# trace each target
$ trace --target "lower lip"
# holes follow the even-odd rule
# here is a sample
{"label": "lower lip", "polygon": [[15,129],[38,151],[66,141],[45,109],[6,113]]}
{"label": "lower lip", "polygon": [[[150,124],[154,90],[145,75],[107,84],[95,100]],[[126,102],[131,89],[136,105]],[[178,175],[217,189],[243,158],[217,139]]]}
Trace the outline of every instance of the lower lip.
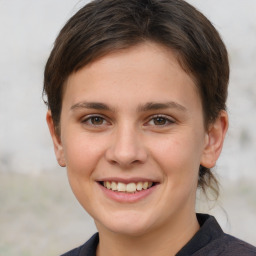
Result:
{"label": "lower lip", "polygon": [[119,192],[110,190],[106,188],[100,184],[98,184],[101,189],[106,196],[111,199],[121,203],[133,203],[141,200],[147,197],[152,193],[155,191],[158,186],[158,185],[153,186],[145,190],[138,191],[134,193]]}

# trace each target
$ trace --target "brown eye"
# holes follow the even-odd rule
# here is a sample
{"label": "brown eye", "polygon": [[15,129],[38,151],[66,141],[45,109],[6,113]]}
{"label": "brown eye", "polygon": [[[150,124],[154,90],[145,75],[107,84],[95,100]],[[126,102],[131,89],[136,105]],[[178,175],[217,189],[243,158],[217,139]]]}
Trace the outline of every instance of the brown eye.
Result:
{"label": "brown eye", "polygon": [[90,116],[83,120],[82,121],[83,124],[88,125],[93,127],[94,125],[95,127],[98,126],[100,127],[106,125],[108,123],[104,117],[98,116],[94,115],[96,116]]}
{"label": "brown eye", "polygon": [[158,126],[159,128],[166,127],[175,123],[175,119],[174,121],[171,117],[168,116],[156,115],[152,117],[146,124],[146,126],[151,126],[156,127]]}
{"label": "brown eye", "polygon": [[168,121],[166,118],[162,117],[155,117],[157,118],[153,118],[154,125],[166,125],[166,124]]}
{"label": "brown eye", "polygon": [[102,125],[104,123],[104,119],[102,117],[96,116],[95,117],[91,117],[90,120],[91,124],[94,125]]}

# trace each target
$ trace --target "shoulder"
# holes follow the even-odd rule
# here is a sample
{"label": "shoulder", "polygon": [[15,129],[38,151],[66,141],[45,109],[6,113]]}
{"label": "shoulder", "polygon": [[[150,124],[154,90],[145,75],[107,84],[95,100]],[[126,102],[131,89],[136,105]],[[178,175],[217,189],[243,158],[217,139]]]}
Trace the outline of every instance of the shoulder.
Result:
{"label": "shoulder", "polygon": [[[239,239],[227,234],[224,234],[224,235],[221,240],[223,240],[219,243],[223,245],[223,251],[221,255],[227,255],[238,256],[242,255],[247,256],[256,256],[256,247],[245,242]],[[215,241],[218,242],[218,241],[219,240]]]}
{"label": "shoulder", "polygon": [[256,247],[253,246],[239,239],[225,233],[223,231],[214,217],[209,215],[203,214],[197,214],[198,221],[200,225],[200,229],[195,235],[181,250],[176,256],[222,256],[256,256]]}
{"label": "shoulder", "polygon": [[245,242],[239,239],[224,233],[218,238],[216,238],[211,241],[205,246],[203,247],[199,250],[192,254],[188,254],[187,256],[189,255],[198,256],[229,256],[256,256],[256,247]]}
{"label": "shoulder", "polygon": [[61,255],[62,256],[96,256],[96,251],[99,240],[99,236],[98,233],[97,233],[93,235],[87,242],[80,246]]}
{"label": "shoulder", "polygon": [[237,238],[223,232],[223,233],[213,239],[205,246],[193,254],[191,255],[196,256],[217,256],[215,255],[222,256],[256,256],[256,247],[241,240]]}
{"label": "shoulder", "polygon": [[80,246],[65,253],[60,256],[79,256],[81,250],[84,245]]}

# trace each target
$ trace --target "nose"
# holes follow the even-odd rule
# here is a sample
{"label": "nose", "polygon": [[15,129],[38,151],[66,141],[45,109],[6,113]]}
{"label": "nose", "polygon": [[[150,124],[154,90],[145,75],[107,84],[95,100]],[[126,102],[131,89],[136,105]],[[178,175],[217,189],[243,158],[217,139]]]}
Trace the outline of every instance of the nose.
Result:
{"label": "nose", "polygon": [[128,125],[124,125],[117,129],[114,133],[113,139],[110,144],[106,152],[106,160],[112,164],[118,165],[123,168],[128,168],[136,164],[142,164],[146,161],[147,157],[147,152],[140,137],[139,132],[133,127],[129,127]]}

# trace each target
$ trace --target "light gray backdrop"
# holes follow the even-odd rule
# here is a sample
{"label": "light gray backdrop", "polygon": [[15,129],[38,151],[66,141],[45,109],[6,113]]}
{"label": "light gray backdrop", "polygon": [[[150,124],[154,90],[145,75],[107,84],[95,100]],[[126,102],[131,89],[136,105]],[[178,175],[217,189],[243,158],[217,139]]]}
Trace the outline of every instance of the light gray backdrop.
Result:
{"label": "light gray backdrop", "polygon": [[[0,0],[0,180],[0,241],[0,255],[57,255],[81,243],[95,231],[92,221],[84,215],[84,211],[79,207],[68,188],[65,172],[60,171],[55,159],[51,142],[45,120],[46,108],[42,101],[41,94],[43,82],[43,69],[57,34],[68,18],[73,14],[87,1],[69,0]],[[255,187],[256,179],[256,20],[256,0],[188,0],[199,8],[213,23],[221,34],[229,50],[231,66],[231,75],[228,104],[230,120],[230,126],[223,152],[216,169],[226,190],[224,194],[224,209],[228,212],[229,222],[222,213],[215,213],[225,230],[256,245],[255,235],[256,215]],[[230,222],[231,228],[227,226]]]}

